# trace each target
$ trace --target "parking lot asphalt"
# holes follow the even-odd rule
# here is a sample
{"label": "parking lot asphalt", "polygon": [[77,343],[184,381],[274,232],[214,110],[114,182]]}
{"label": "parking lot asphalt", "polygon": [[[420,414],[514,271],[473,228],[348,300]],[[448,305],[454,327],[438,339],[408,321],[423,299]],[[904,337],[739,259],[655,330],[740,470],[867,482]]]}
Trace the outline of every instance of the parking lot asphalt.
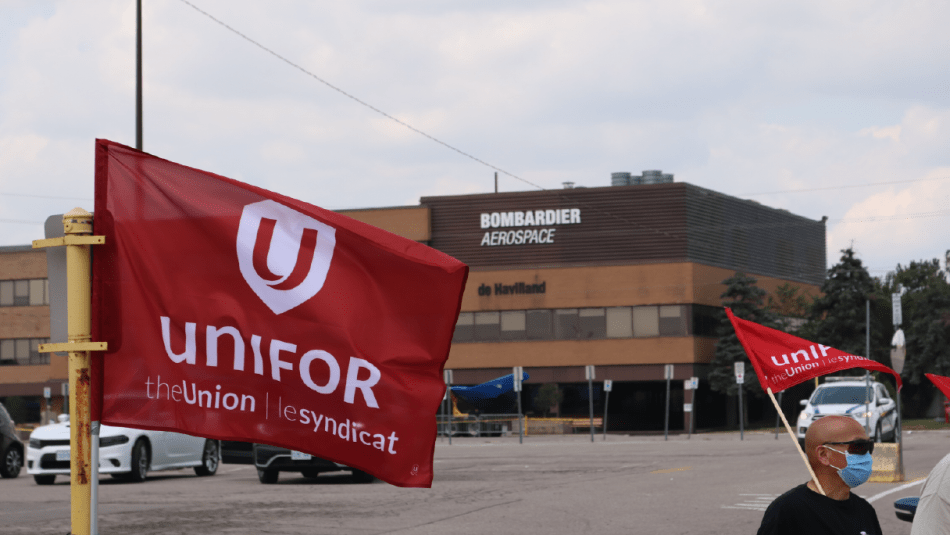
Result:
{"label": "parking lot asphalt", "polygon": [[[223,464],[216,476],[199,478],[190,470],[156,473],[141,485],[105,478],[100,487],[99,534],[309,533],[404,534],[486,533],[505,534],[632,533],[755,533],[770,499],[808,479],[808,473],[788,435],[749,431],[741,441],[738,433],[707,433],[687,435],[651,436],[597,435],[593,444],[588,435],[526,437],[521,445],[516,437],[485,438],[455,437],[450,446],[445,438],[436,439],[434,484],[431,489],[401,489],[384,483],[356,484],[344,473],[308,478],[284,472],[276,485],[261,485],[252,466]],[[69,483],[64,476],[51,487],[37,485],[25,471],[16,479],[0,480],[0,534],[62,534],[70,532]],[[855,491],[872,502],[886,534],[909,534],[911,525],[895,519],[893,500],[919,494],[923,476],[950,450],[950,430],[904,432],[906,482],[896,483],[867,483]]]}

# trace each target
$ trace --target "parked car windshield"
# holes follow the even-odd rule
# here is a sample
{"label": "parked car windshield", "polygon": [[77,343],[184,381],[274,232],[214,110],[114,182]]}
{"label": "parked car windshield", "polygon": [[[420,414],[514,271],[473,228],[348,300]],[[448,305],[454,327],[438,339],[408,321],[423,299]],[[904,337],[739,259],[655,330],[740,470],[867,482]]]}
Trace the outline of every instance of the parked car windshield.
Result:
{"label": "parked car windshield", "polygon": [[813,405],[832,404],[860,404],[869,403],[871,390],[863,386],[839,386],[837,387],[831,387],[821,388],[816,391],[812,403]]}

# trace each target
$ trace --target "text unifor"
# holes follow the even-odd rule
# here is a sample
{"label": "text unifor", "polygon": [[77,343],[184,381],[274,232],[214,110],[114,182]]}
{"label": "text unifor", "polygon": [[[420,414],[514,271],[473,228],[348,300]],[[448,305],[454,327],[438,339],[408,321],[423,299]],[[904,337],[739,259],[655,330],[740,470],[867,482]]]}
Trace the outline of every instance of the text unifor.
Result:
{"label": "text unifor", "polygon": [[[297,364],[300,380],[310,389],[320,394],[330,395],[336,391],[341,381],[341,369],[336,357],[324,350],[314,349],[302,353]],[[368,408],[380,408],[372,389],[382,377],[379,369],[366,360],[351,356],[348,361],[343,397],[345,403],[354,404],[358,390]],[[269,341],[269,359],[265,360],[262,351],[263,338],[255,333],[249,340],[254,361],[254,374],[264,375],[265,362],[269,363],[271,380],[281,381],[281,370],[293,371],[294,362],[280,359],[285,355],[294,355],[297,351],[297,345],[275,339]],[[205,365],[212,368],[218,365],[218,340],[223,336],[230,337],[233,348],[233,370],[244,371],[247,341],[244,336],[237,328],[230,326],[219,327],[208,325],[205,329]],[[165,352],[174,363],[197,365],[197,323],[185,322],[184,349],[179,352],[174,350],[171,338],[171,318],[161,315],[160,320]],[[312,369],[319,365],[318,360],[326,378],[322,385],[315,382]]]}

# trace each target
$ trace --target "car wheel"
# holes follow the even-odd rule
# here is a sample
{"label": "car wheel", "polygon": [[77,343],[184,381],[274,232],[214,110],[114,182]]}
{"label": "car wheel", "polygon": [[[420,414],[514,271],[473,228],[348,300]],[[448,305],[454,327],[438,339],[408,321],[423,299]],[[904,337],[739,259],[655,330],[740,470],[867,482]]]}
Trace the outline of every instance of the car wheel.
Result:
{"label": "car wheel", "polygon": [[132,450],[132,454],[131,471],[129,475],[129,480],[136,482],[143,482],[146,478],[149,466],[149,450],[147,441],[143,439],[139,439],[135,443]]}
{"label": "car wheel", "polygon": [[374,476],[366,472],[356,469],[352,469],[352,477],[355,483],[371,483],[376,480]]}
{"label": "car wheel", "polygon": [[218,468],[219,462],[219,453],[217,441],[211,440],[206,440],[203,451],[202,458],[202,465],[194,468],[195,473],[199,476],[210,476],[215,474]]}
{"label": "car wheel", "polygon": [[301,473],[303,477],[310,479],[314,479],[318,477],[320,472],[318,470],[314,469],[304,469],[306,470],[301,470]]}
{"label": "car wheel", "polygon": [[37,485],[50,485],[54,484],[56,475],[34,475],[34,479]]}
{"label": "car wheel", "polygon": [[15,478],[19,475],[23,462],[22,455],[19,449],[14,446],[10,446],[4,454],[3,457],[2,464],[0,464],[0,477],[7,478]]}
{"label": "car wheel", "polygon": [[257,472],[258,472],[259,481],[263,484],[273,484],[277,482],[279,477],[279,471],[272,469],[264,469],[258,468]]}

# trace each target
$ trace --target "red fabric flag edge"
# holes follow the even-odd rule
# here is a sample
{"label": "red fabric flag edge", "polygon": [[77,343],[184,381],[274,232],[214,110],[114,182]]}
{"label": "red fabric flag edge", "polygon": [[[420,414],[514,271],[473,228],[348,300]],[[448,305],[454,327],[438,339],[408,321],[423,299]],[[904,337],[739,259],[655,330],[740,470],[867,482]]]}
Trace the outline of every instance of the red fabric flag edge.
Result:
{"label": "red fabric flag edge", "polygon": [[849,361],[819,368],[812,372],[802,374],[800,378],[792,381],[785,381],[782,386],[770,380],[762,365],[764,358],[756,351],[754,346],[745,336],[743,323],[747,323],[766,332],[777,340],[782,341],[793,340],[813,344],[813,342],[746,320],[736,317],[728,307],[724,307],[728,317],[734,328],[738,339],[745,350],[753,366],[763,389],[775,392],[779,392],[813,378],[846,369],[857,368],[886,372],[892,374],[895,378],[898,392],[902,387],[902,381],[899,375],[892,369],[875,361],[861,357],[846,354],[842,351],[831,347],[823,346],[827,349],[847,357]]}
{"label": "red fabric flag edge", "polygon": [[950,377],[940,376],[934,374],[926,373],[925,376],[950,400]]}

